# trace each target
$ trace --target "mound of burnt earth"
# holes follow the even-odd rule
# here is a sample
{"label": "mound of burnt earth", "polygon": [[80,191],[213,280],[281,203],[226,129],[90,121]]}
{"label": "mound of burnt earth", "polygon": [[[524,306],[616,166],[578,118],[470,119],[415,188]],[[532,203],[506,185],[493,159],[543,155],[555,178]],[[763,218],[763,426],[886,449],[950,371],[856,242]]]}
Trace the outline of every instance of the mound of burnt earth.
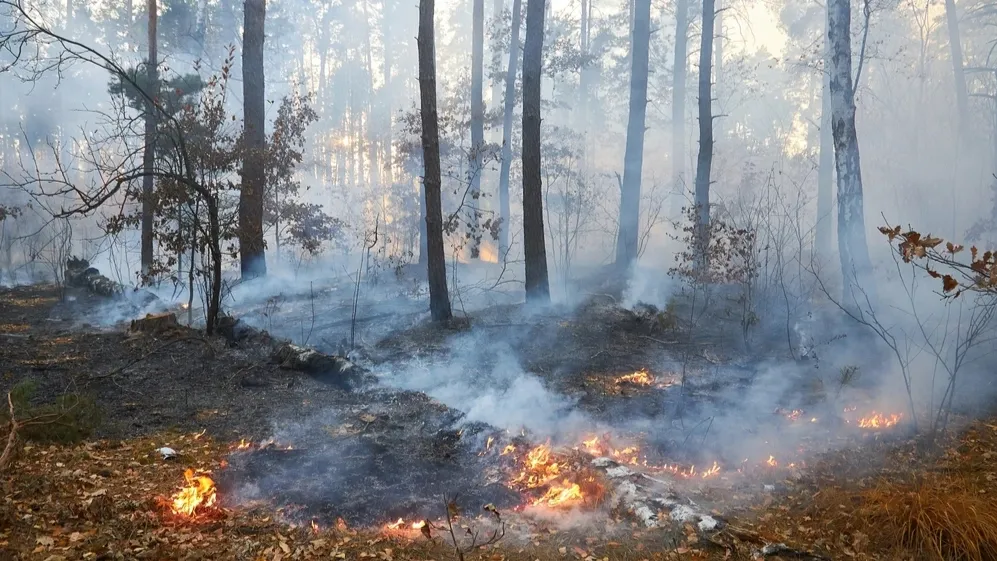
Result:
{"label": "mound of burnt earth", "polygon": [[226,469],[216,476],[221,495],[236,504],[262,500],[280,509],[292,519],[329,524],[342,517],[348,524],[359,526],[377,525],[399,518],[436,518],[444,514],[444,496],[458,495],[465,506],[479,509],[489,503],[501,509],[520,504],[522,497],[502,483],[500,464],[478,455],[486,438],[496,432],[485,425],[462,423],[462,415],[418,393],[379,389],[367,392],[355,402],[371,404],[337,413],[335,417],[315,417],[282,432],[279,443],[260,447],[248,444],[232,453]]}

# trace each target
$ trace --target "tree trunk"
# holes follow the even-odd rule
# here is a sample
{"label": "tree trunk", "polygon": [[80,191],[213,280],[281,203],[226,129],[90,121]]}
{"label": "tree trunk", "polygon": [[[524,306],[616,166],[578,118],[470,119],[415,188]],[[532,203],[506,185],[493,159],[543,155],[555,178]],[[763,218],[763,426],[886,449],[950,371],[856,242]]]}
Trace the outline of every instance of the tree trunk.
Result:
{"label": "tree trunk", "polygon": [[829,87],[832,107],[832,127],[837,177],[838,201],[838,245],[843,282],[843,294],[844,304],[854,309],[864,304],[867,297],[874,302],[871,282],[863,284],[871,270],[864,224],[863,192],[858,141],[855,120],[856,111],[852,78],[852,61],[850,35],[851,6],[848,0],[828,0],[828,39],[832,50]]}
{"label": "tree trunk", "polygon": [[545,9],[545,0],[528,0],[527,6],[523,69],[523,119],[522,142],[523,197],[525,272],[525,285],[527,300],[538,303],[550,302],[543,216],[543,204],[541,170],[541,86]]}
{"label": "tree trunk", "polygon": [[637,260],[639,230],[641,181],[645,131],[648,78],[650,27],[650,0],[635,0],[634,22],[631,43],[631,75],[629,105],[629,118],[627,130],[624,170],[621,192],[621,201],[616,256],[616,266],[623,270],[627,269]]}
{"label": "tree trunk", "polygon": [[500,170],[499,193],[500,212],[499,249],[500,257],[504,260],[509,251],[510,203],[510,197],[509,190],[512,154],[512,131],[519,57],[519,37],[522,11],[521,0],[513,0],[509,62],[505,83],[502,158]]}
{"label": "tree trunk", "polygon": [[[591,62],[587,61],[579,70],[578,109],[576,119],[577,125],[583,136],[583,150],[582,167],[586,166],[584,155],[587,150],[587,138],[589,117],[588,110],[590,72],[589,67]],[[580,25],[580,53],[584,60],[590,53],[590,29],[591,25],[590,12],[591,0],[581,0]]]}
{"label": "tree trunk", "polygon": [[[491,83],[490,102],[492,107],[496,108],[500,106],[503,89],[503,84],[501,78],[495,76]],[[504,0],[494,0],[493,4],[492,25],[496,25],[501,19],[503,15],[504,4]],[[502,53],[501,49],[496,49],[491,54],[493,68],[499,68],[502,58]]]}
{"label": "tree trunk", "polygon": [[714,98],[716,102],[715,115],[719,116],[719,122],[715,129],[715,136],[722,141],[727,120],[723,115],[723,108],[721,105],[722,96],[723,58],[724,39],[723,20],[723,0],[715,0],[715,7],[714,26],[715,30],[714,43],[714,66],[713,70],[714,82]]}
{"label": "tree trunk", "polygon": [[710,194],[711,172],[713,153],[713,130],[711,78],[712,49],[715,11],[714,0],[703,0],[702,27],[699,72],[699,98],[698,102],[699,114],[699,136],[700,142],[695,183],[696,233],[694,241],[696,245],[695,253],[697,269],[704,274],[708,269],[709,265]]}
{"label": "tree trunk", "polygon": [[673,69],[672,130],[672,152],[671,156],[673,172],[672,183],[672,198],[671,213],[674,218],[678,218],[684,205],[686,193],[685,176],[685,160],[686,156],[685,135],[685,113],[689,23],[688,19],[689,5],[689,0],[676,0],[676,34]]}
{"label": "tree trunk", "polygon": [[364,43],[367,80],[367,88],[366,105],[367,115],[365,121],[367,132],[366,142],[368,163],[370,176],[370,185],[375,188],[381,186],[380,167],[378,160],[378,147],[380,135],[377,131],[378,120],[375,116],[375,96],[373,76],[372,47],[371,35],[372,31],[370,20],[367,0],[363,0],[362,5],[362,13],[364,18],[365,32]]}
{"label": "tree trunk", "polygon": [[434,24],[434,0],[420,0],[420,7],[418,40],[419,76],[421,104],[421,116],[424,171],[424,186],[426,210],[428,273],[431,315],[434,321],[446,321],[452,317],[447,284],[443,232],[441,189],[441,170],[437,105]]}
{"label": "tree trunk", "polygon": [[[141,266],[143,278],[150,274],[153,261],[154,182],[154,169],[156,126],[156,110],[152,103],[148,103],[145,118],[145,133],[143,153],[142,207],[141,228]],[[156,97],[159,91],[158,80],[157,27],[158,19],[158,9],[157,0],[148,0],[148,44],[147,79],[150,95]]]}
{"label": "tree trunk", "polygon": [[954,74],[954,79],[959,117],[959,133],[962,138],[969,123],[968,102],[968,93],[963,64],[963,58],[957,8],[954,0],[945,0],[945,8],[950,46],[950,53]]}
{"label": "tree trunk", "polygon": [[133,0],[125,0],[123,9],[124,13],[122,18],[127,24],[129,28],[133,22],[134,16],[134,9]]}
{"label": "tree trunk", "polygon": [[483,171],[484,125],[483,80],[484,18],[484,0],[473,0],[472,27],[472,61],[471,84],[471,157],[470,212],[471,223],[470,230],[471,235],[470,258],[479,259],[481,234],[479,226],[480,193],[481,175]]}
{"label": "tree trunk", "polygon": [[829,90],[831,61],[831,51],[828,36],[827,18],[825,18],[824,35],[824,67],[822,77],[822,104],[819,137],[819,155],[817,185],[817,221],[815,229],[815,242],[817,254],[821,259],[827,259],[832,253],[832,234],[833,168],[834,164],[833,141],[831,119],[831,98]]}
{"label": "tree trunk", "polygon": [[383,63],[383,83],[381,97],[384,125],[382,144],[384,179],[386,185],[393,185],[393,159],[392,143],[393,139],[392,110],[393,83],[392,78],[392,38],[389,14],[385,11],[382,15],[382,31],[384,52]]}
{"label": "tree trunk", "polygon": [[243,47],[244,141],[245,148],[239,204],[239,235],[241,275],[245,279],[266,275],[265,248],[263,234],[263,219],[265,176],[264,160],[265,140],[264,41],[266,0],[246,0]]}

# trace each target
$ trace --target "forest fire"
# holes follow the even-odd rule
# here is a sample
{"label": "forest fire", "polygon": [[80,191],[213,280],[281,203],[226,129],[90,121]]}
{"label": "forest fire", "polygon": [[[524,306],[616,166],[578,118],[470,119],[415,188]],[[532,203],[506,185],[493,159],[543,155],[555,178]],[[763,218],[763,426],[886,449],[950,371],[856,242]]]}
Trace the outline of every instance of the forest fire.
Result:
{"label": "forest fire", "polygon": [[215,504],[217,496],[214,480],[205,475],[195,476],[193,470],[187,469],[184,474],[186,486],[173,496],[171,507],[174,513],[190,517],[195,516],[199,509],[208,508]]}

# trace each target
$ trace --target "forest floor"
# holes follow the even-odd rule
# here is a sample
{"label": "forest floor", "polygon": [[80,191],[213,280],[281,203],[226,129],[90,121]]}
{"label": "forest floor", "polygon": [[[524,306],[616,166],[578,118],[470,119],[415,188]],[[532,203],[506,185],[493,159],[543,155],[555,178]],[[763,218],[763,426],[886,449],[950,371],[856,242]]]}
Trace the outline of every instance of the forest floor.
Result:
{"label": "forest floor", "polygon": [[[68,444],[28,441],[0,483],[0,560],[123,559],[457,559],[448,537],[437,528],[428,538],[417,530],[354,527],[331,521],[295,524],[278,509],[263,503],[225,504],[194,518],[172,514],[168,499],[184,485],[184,470],[222,473],[242,440],[258,441],[274,434],[274,419],[305,418],[335,409],[376,427],[386,415],[399,427],[379,427],[390,447],[411,439],[403,424],[424,424],[443,409],[412,392],[394,392],[382,407],[274,365],[260,349],[237,348],[185,328],[155,336],[129,334],[124,327],[104,328],[86,324],[101,300],[79,291],[61,292],[51,285],[0,289],[0,391],[29,379],[38,386],[32,402],[42,405],[70,392],[93,400],[101,417],[92,434]],[[688,525],[678,534],[640,528],[625,520],[597,528],[532,530],[464,554],[467,559],[524,560],[750,559],[779,552],[760,548],[781,543],[795,550],[784,559],[810,552],[814,558],[897,559],[996,559],[997,551],[997,421],[968,421],[930,446],[905,432],[857,437],[854,444],[811,458],[804,467],[744,475],[740,483],[702,490],[714,513],[726,522],[724,529],[707,537]],[[522,328],[522,358],[532,372],[549,372],[549,383],[577,396],[584,410],[611,420],[627,409],[660,407],[659,400],[641,400],[641,390],[612,384],[613,377],[645,367],[660,347],[675,344],[659,333],[633,326],[634,316],[604,308],[578,310],[569,317],[531,318],[533,328]],[[371,360],[384,362],[438,344],[462,330],[459,325],[447,331],[418,328],[386,339],[370,350]],[[498,308],[479,318],[480,324],[508,327],[521,321]],[[718,358],[703,348],[695,352],[698,363],[711,364]],[[157,450],[167,445],[180,455],[166,461]],[[543,350],[563,347],[560,356]]]}

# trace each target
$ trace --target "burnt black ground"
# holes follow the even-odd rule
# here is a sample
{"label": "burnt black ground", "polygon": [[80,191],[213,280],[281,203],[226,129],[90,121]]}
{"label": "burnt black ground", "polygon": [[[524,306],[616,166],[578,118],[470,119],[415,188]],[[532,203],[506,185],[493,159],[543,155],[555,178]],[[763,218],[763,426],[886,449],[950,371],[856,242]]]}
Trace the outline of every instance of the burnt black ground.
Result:
{"label": "burnt black ground", "polygon": [[[232,348],[219,338],[207,338],[189,329],[163,338],[126,335],[122,325],[96,328],[87,321],[105,317],[106,300],[72,288],[63,295],[55,286],[32,286],[0,290],[1,390],[27,378],[39,383],[41,402],[70,390],[92,396],[105,416],[97,437],[124,438],[172,429],[201,431],[232,440],[274,437],[295,447],[295,451],[267,451],[233,456],[230,469],[217,477],[229,500],[268,499],[308,517],[327,519],[340,515],[352,523],[377,523],[397,517],[437,516],[443,494],[459,493],[472,509],[491,501],[501,508],[522,500],[502,485],[499,461],[478,456],[490,428],[463,424],[461,413],[419,393],[380,386],[349,393],[272,365],[262,348]],[[695,341],[680,341],[677,331],[662,328],[646,317],[621,309],[610,296],[595,298],[577,309],[526,310],[520,305],[493,306],[442,327],[420,321],[417,302],[389,303],[377,323],[383,336],[359,352],[375,370],[416,357],[445,362],[451,341],[473,330],[509,344],[523,370],[539,377],[549,391],[575,399],[579,410],[598,422],[614,425],[639,419],[655,424],[646,450],[670,462],[700,463],[717,458],[726,460],[719,433],[727,429],[703,421],[724,404],[724,390],[750,383],[755,371],[745,355],[708,329]],[[320,306],[318,314],[330,327],[307,332],[311,343],[330,352],[349,317],[340,307]],[[661,389],[624,388],[607,392],[616,377],[644,368],[663,379],[686,375],[686,383]],[[782,422],[769,411],[759,411],[753,425]],[[294,333],[294,319],[285,322],[283,331]],[[276,314],[267,320],[280,328],[282,317]]]}

